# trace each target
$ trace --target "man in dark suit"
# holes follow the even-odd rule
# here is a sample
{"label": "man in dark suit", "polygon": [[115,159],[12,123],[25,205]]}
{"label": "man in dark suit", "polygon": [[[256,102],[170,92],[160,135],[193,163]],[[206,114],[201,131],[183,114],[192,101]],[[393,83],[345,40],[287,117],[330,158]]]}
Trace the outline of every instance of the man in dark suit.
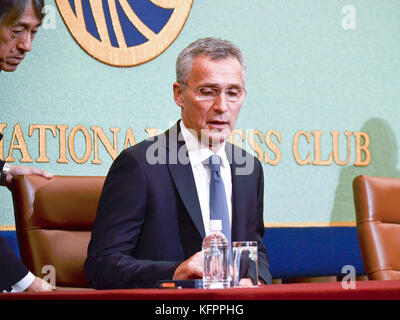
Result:
{"label": "man in dark suit", "polygon": [[225,185],[223,197],[229,226],[228,234],[232,241],[253,240],[258,241],[259,283],[271,283],[267,253],[262,241],[264,232],[263,215],[263,172],[261,164],[256,158],[226,141],[230,136],[246,94],[245,87],[245,64],[240,50],[230,42],[213,38],[207,38],[196,41],[183,50],[177,61],[177,81],[173,86],[175,103],[181,108],[182,119],[166,132],[156,137],[142,142],[122,152],[112,165],[106,179],[92,231],[85,268],[86,275],[90,285],[97,289],[118,288],[153,287],[158,280],[169,279],[183,280],[202,277],[201,244],[208,231],[211,209],[209,157],[217,155],[221,163],[219,176]]}
{"label": "man in dark suit", "polygon": [[[2,70],[10,72],[15,71],[20,63],[31,48],[31,43],[43,18],[42,10],[44,6],[43,0],[0,0],[0,73]],[[11,248],[8,247],[2,237],[0,237],[0,292],[5,291],[17,292],[26,291],[50,291],[52,288],[48,283],[30,273],[29,271],[17,257]],[[38,174],[50,179],[52,175],[42,170],[36,168],[10,165],[0,160],[0,185],[6,186],[11,181],[13,176],[28,174]],[[0,141],[3,135],[0,132]]]}

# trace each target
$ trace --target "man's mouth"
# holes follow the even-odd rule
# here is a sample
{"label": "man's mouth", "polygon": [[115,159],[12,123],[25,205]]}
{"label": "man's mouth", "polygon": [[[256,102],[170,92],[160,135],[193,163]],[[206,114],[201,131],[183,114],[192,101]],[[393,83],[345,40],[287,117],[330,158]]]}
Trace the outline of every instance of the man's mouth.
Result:
{"label": "man's mouth", "polygon": [[210,129],[223,129],[227,127],[229,123],[230,122],[217,120],[211,120],[213,121],[208,121],[208,125]]}
{"label": "man's mouth", "polygon": [[24,58],[24,56],[14,56],[16,57],[11,57],[7,58],[7,63],[16,65],[20,63],[21,63]]}

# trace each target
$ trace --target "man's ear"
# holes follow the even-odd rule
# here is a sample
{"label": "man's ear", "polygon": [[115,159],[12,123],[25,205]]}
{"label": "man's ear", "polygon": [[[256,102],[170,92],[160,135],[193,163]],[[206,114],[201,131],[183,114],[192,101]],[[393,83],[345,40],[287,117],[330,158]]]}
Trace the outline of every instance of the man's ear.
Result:
{"label": "man's ear", "polygon": [[181,109],[184,105],[183,92],[183,87],[181,83],[175,82],[173,85],[174,99],[177,105],[181,107]]}

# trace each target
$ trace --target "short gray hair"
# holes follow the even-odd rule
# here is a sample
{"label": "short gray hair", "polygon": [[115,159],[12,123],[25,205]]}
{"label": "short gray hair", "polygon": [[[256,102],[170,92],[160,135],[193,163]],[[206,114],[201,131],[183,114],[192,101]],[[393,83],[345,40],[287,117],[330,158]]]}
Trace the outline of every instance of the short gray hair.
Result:
{"label": "short gray hair", "polygon": [[0,26],[4,23],[9,25],[15,23],[21,16],[24,12],[26,8],[29,4],[32,4],[37,17],[42,21],[45,15],[43,12],[44,4],[44,0],[0,0]]}
{"label": "short gray hair", "polygon": [[243,81],[245,83],[246,73],[246,65],[241,50],[234,44],[226,40],[208,37],[210,38],[205,38],[199,39],[187,46],[179,55],[176,62],[176,82],[183,83],[187,81],[192,65],[193,59],[200,55],[204,55],[214,60],[226,59],[231,57],[236,58],[242,67]]}

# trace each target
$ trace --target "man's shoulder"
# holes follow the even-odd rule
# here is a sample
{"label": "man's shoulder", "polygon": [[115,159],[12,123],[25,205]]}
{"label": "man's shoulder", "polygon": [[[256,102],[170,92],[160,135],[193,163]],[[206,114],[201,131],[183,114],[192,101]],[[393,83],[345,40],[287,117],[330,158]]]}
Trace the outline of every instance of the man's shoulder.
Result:
{"label": "man's shoulder", "polygon": [[151,137],[144,140],[122,151],[118,157],[119,158],[131,161],[136,161],[140,163],[145,166],[149,165],[160,164],[165,164],[166,144],[166,134],[165,132],[155,136]]}
{"label": "man's shoulder", "polygon": [[146,139],[134,145],[127,148],[122,151],[123,153],[134,154],[139,154],[143,152],[149,145],[153,142]]}
{"label": "man's shoulder", "polygon": [[122,152],[134,155],[138,155],[145,154],[150,146],[154,144],[159,144],[164,145],[165,137],[165,132],[164,132],[160,134],[152,137],[150,137],[138,143],[133,146],[127,148]]}
{"label": "man's shoulder", "polygon": [[262,166],[258,158],[253,155],[242,148],[231,143],[227,142],[225,148],[228,159],[233,169],[233,173],[236,175],[252,177],[257,177],[262,174],[263,170]]}
{"label": "man's shoulder", "polygon": [[257,163],[258,165],[262,165],[261,164],[258,158],[241,147],[238,146],[227,141],[226,144],[225,148],[228,158],[231,157],[232,161],[242,163],[244,160],[249,161],[253,161]]}

